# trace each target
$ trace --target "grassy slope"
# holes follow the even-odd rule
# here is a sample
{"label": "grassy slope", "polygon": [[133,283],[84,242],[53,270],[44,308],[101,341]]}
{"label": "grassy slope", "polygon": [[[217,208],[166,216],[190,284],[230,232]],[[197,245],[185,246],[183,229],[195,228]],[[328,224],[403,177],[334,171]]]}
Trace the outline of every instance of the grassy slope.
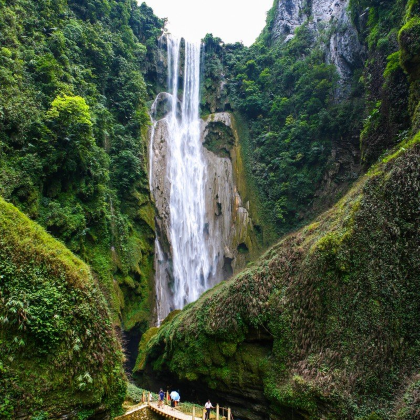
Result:
{"label": "grassy slope", "polygon": [[14,419],[21,415],[33,416],[40,419],[49,414],[55,416],[73,411],[83,418],[100,408],[117,414],[125,393],[125,378],[122,367],[122,352],[110,320],[110,314],[102,294],[99,290],[88,266],[75,256],[61,243],[51,237],[38,225],[31,221],[13,206],[0,198],[0,321],[2,325],[0,335],[0,418]]}
{"label": "grassy slope", "polygon": [[[420,147],[418,134],[413,140],[373,169],[333,208],[321,216],[311,225],[287,237],[266,253],[256,265],[208,292],[196,303],[189,306],[155,334],[146,347],[147,361],[156,371],[171,371],[184,380],[199,380],[214,389],[246,391],[250,383],[259,381],[271,405],[271,412],[282,415],[284,407],[292,407],[307,418],[362,418],[375,412],[382,418],[409,419],[415,409],[416,375],[420,366],[420,338],[418,328],[418,316],[420,312],[419,199]],[[137,369],[144,369],[145,356],[142,352]],[[264,340],[254,340],[256,330]],[[405,399],[400,395],[405,387],[407,392]],[[270,348],[266,351],[268,331]]]}

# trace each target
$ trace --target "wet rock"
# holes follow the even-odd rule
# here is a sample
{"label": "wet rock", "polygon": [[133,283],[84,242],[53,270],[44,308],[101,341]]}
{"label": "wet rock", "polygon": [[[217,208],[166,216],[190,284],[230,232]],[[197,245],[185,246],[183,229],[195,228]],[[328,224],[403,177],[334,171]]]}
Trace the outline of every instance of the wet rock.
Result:
{"label": "wet rock", "polygon": [[[226,279],[245,266],[252,256],[252,250],[258,248],[252,220],[249,214],[249,203],[243,204],[234,179],[234,166],[239,153],[237,149],[239,141],[233,129],[232,116],[228,113],[216,113],[201,121],[201,140],[206,167],[205,206],[206,211],[204,237],[207,242],[210,261],[213,261],[212,273],[207,282],[210,287]],[[172,307],[169,297],[173,286],[171,234],[170,230],[170,206],[171,184],[168,174],[168,167],[170,148],[168,147],[169,129],[167,120],[163,118],[156,122],[151,130],[151,148],[150,163],[153,174],[151,187],[156,209],[156,229],[160,239],[156,253],[155,268],[156,274],[162,281],[156,291],[157,301],[166,307]],[[169,98],[168,94],[162,94],[155,102],[156,106],[164,109]],[[251,252],[243,252],[244,247]],[[205,147],[210,145],[210,150]],[[238,248],[239,244],[244,245]]]}
{"label": "wet rock", "polygon": [[169,224],[170,222],[170,213],[169,206],[171,185],[167,173],[168,155],[169,151],[167,141],[169,137],[168,124],[166,120],[162,119],[155,124],[151,131],[151,140],[150,147],[152,148],[151,155],[151,163],[153,174],[151,189],[154,199],[157,212],[156,223],[156,228],[159,232],[162,239],[163,251],[169,254],[171,249]]}
{"label": "wet rock", "polygon": [[[244,206],[234,179],[234,167],[238,152],[237,148],[239,141],[233,129],[233,123],[231,114],[224,112],[210,115],[202,124],[202,145],[209,147],[209,137],[215,138],[215,130],[217,134],[217,147],[204,149],[204,154],[207,164],[207,181],[206,198],[207,220],[211,234],[218,243],[214,243],[211,248],[214,253],[213,257],[218,266],[217,272],[222,273],[222,278],[214,278],[214,284],[229,277],[244,267],[250,258],[249,253],[241,251],[245,248],[238,246],[242,243],[248,250],[257,249],[257,243],[252,220],[249,214],[249,203]],[[221,150],[229,150],[229,155],[225,157]]]}

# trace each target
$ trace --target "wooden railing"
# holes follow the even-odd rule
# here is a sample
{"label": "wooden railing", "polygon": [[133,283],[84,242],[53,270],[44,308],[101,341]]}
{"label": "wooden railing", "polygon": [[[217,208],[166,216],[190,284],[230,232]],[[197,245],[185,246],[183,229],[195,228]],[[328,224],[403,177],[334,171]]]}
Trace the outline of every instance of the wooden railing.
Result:
{"label": "wooden railing", "polygon": [[[192,408],[185,410],[183,404],[181,403],[175,408],[177,409],[185,414],[192,415],[192,420],[199,419],[206,420],[206,410],[201,406],[192,405]],[[210,411],[210,420],[234,420],[232,413],[230,408],[220,407],[218,403],[215,408],[215,412]]]}
{"label": "wooden railing", "polygon": [[[199,419],[206,420],[206,410],[201,406],[192,405],[192,409],[186,411],[182,409],[182,403],[179,403],[177,409],[185,414],[192,415],[192,420]],[[218,403],[215,408],[215,417],[211,411],[210,414],[210,419],[221,420],[234,420],[232,413],[230,408],[220,407]],[[142,402],[147,404],[153,400],[154,396],[151,392],[143,392],[142,398]],[[166,394],[166,400],[169,406],[170,400],[169,391]],[[156,395],[156,400],[158,397]]]}

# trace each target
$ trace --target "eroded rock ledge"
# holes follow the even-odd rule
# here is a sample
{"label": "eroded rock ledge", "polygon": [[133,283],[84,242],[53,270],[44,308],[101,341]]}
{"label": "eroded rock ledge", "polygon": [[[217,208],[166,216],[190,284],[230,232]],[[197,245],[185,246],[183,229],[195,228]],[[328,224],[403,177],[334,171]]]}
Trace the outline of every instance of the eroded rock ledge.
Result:
{"label": "eroded rock ledge", "polygon": [[[234,125],[233,115],[224,112],[211,115],[201,121],[201,140],[207,171],[207,176],[205,193],[206,225],[205,235],[212,259],[217,266],[215,276],[210,279],[210,287],[236,273],[258,254],[260,248],[255,232],[252,212],[249,202],[243,202],[239,185],[244,185],[243,170],[239,137]],[[166,288],[161,298],[170,299],[173,279],[172,270],[172,249],[170,237],[170,204],[171,183],[167,174],[170,149],[167,142],[169,138],[168,123],[165,117],[165,106],[166,96],[162,96],[162,103],[159,107],[161,119],[157,121],[151,133],[151,156],[150,163],[153,173],[151,186],[157,211],[156,220],[156,227],[160,240],[160,246],[156,258],[156,272],[164,279],[160,281],[160,287]],[[171,301],[165,302],[165,307],[173,307]]]}

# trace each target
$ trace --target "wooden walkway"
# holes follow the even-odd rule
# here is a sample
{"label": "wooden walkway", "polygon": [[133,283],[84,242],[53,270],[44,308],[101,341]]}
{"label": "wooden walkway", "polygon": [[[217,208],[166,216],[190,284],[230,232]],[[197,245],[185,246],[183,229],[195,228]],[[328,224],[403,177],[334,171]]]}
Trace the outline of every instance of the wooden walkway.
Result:
{"label": "wooden walkway", "polygon": [[114,420],[129,420],[135,417],[134,414],[148,408],[162,416],[169,419],[180,420],[193,420],[201,419],[201,417],[196,417],[193,419],[192,415],[185,414],[176,409],[172,408],[168,405],[164,405],[160,409],[157,402],[150,402],[149,404],[145,403],[140,404],[134,407],[129,410],[123,415]]}
{"label": "wooden walkway", "polygon": [[149,405],[150,409],[155,412],[167,418],[171,419],[182,420],[194,420],[201,417],[195,417],[195,419],[193,419],[193,417],[194,416],[183,413],[175,408],[175,409],[167,405],[163,405],[163,407],[159,409],[157,402],[151,402]]}
{"label": "wooden walkway", "polygon": [[[147,403],[142,403],[138,405],[133,407],[129,410],[122,416],[116,418],[115,420],[128,420],[140,418],[135,414],[139,414],[143,410],[148,408],[154,412],[170,420],[204,420],[205,416],[205,412],[203,409],[203,417],[197,416],[193,413],[192,415],[186,414],[180,411],[175,408],[172,408],[168,405],[163,405],[160,409],[157,402],[152,402]],[[219,420],[219,406],[217,406],[216,419],[214,420]],[[220,420],[224,419],[227,420],[226,417],[220,416]],[[229,408],[229,417],[231,416]]]}

